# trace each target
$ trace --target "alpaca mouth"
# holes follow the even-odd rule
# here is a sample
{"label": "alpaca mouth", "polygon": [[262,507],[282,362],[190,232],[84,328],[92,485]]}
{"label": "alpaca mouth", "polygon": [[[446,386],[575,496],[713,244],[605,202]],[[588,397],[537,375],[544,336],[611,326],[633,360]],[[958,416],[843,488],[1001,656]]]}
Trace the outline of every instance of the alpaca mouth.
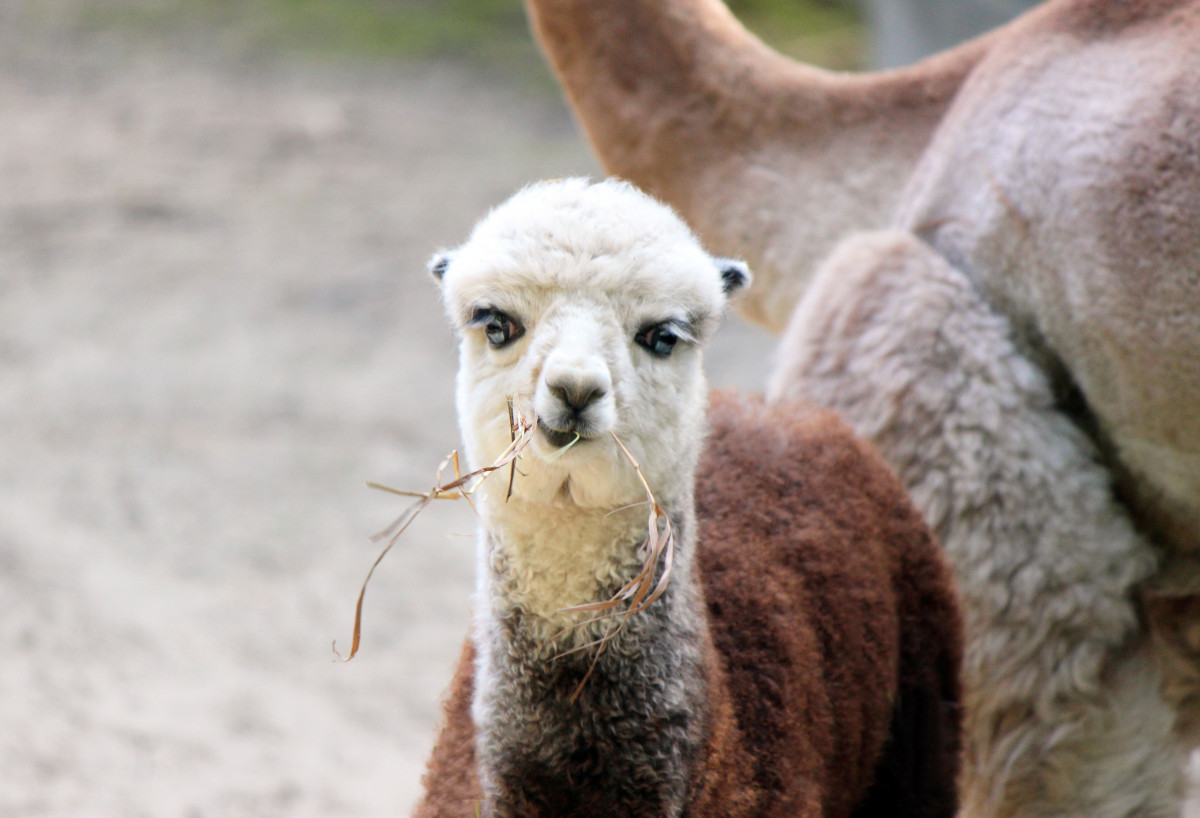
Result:
{"label": "alpaca mouth", "polygon": [[557,449],[560,449],[578,442],[583,442],[587,440],[587,436],[575,430],[560,430],[547,425],[540,417],[537,422],[537,427],[549,443]]}

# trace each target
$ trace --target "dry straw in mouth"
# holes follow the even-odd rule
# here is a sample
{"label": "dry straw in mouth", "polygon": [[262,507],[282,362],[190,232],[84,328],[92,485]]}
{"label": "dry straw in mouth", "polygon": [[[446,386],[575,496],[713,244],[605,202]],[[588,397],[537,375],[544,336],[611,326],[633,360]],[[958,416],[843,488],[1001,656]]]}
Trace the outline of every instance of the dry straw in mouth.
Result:
{"label": "dry straw in mouth", "polygon": [[[578,699],[608,641],[620,632],[630,617],[645,610],[663,595],[668,584],[674,557],[674,533],[669,518],[655,498],[638,463],[614,431],[609,433],[635,471],[645,492],[650,510],[647,523],[648,535],[638,552],[643,561],[639,572],[607,600],[563,608],[566,613],[594,612],[596,616],[577,623],[573,628],[612,618],[610,626],[600,638],[557,655],[562,656],[596,647],[592,663],[571,699]],[[404,532],[423,509],[437,499],[465,499],[470,503],[470,497],[483,481],[496,472],[508,467],[509,479],[506,500],[512,496],[517,462],[525,448],[531,443],[537,423],[523,415],[513,397],[508,398],[511,443],[491,465],[461,475],[457,450],[452,451],[438,467],[434,486],[426,492],[409,492],[369,482],[370,487],[417,499],[391,525],[371,539],[376,542],[386,540],[386,544],[368,572],[357,599],[351,651],[344,657],[333,647],[336,659],[345,662],[355,657],[360,645],[363,601],[366,589],[376,569]],[[578,437],[550,456],[555,459],[579,441]],[[454,478],[444,483],[443,475],[447,467],[453,467]]]}
{"label": "dry straw in mouth", "polygon": [[[344,662],[351,660],[358,653],[361,637],[362,608],[366,589],[376,569],[404,532],[424,508],[437,499],[465,499],[470,503],[470,496],[487,476],[507,466],[510,468],[509,483],[506,499],[512,495],[517,460],[524,449],[532,440],[536,424],[523,416],[510,396],[508,401],[511,441],[509,445],[493,463],[461,475],[457,450],[453,450],[438,467],[434,486],[425,493],[404,491],[375,483],[367,483],[372,488],[417,499],[390,526],[370,539],[376,542],[387,540],[386,544],[370,568],[361,588],[357,601],[351,650],[344,658],[337,650],[335,641],[332,649],[337,660]],[[443,482],[443,474],[448,466],[452,466],[455,477],[447,482]]]}
{"label": "dry straw in mouth", "polygon": [[[652,493],[639,464],[616,434],[610,431],[611,436],[635,471],[645,491],[650,509],[648,520],[648,537],[639,550],[643,563],[638,573],[608,600],[569,607],[564,612],[598,612],[597,616],[576,625],[589,624],[606,618],[620,616],[619,620],[614,618],[602,637],[579,647],[559,654],[561,656],[595,647],[596,651],[586,673],[572,694],[571,701],[576,702],[593,673],[608,642],[619,633],[631,616],[645,610],[663,595],[669,582],[674,555],[674,532],[669,518]],[[654,579],[661,558],[663,570],[656,584]],[[623,603],[627,603],[624,610],[617,610]]]}

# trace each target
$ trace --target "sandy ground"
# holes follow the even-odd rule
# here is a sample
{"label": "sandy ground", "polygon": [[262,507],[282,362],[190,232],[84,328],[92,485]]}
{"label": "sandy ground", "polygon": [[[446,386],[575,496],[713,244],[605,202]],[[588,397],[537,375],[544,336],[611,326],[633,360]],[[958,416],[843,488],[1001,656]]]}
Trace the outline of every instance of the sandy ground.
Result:
{"label": "sandy ground", "polygon": [[[463,508],[434,509],[384,562],[368,593],[362,654],[348,665],[332,662],[331,640],[348,647],[355,596],[378,547],[367,539],[403,508],[396,498],[366,489],[366,480],[423,489],[456,436],[452,404],[453,344],[423,262],[432,250],[461,240],[476,217],[528,180],[598,171],[561,104],[446,67],[338,67],[295,60],[225,61],[217,48],[136,48],[125,41],[5,27],[0,40],[0,639],[0,816],[364,816],[405,814],[415,799],[445,685],[466,627],[471,571],[471,517]],[[768,366],[766,338],[733,321],[709,356],[713,382],[759,389]]]}

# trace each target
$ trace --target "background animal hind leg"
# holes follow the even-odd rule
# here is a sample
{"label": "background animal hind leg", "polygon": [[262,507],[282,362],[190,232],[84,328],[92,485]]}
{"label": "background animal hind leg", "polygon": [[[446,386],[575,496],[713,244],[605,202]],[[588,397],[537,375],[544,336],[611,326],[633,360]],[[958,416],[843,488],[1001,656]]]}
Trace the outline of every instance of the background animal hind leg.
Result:
{"label": "background animal hind leg", "polygon": [[1139,587],[1156,570],[1156,556],[1113,496],[1111,481],[1090,440],[1057,408],[1047,378],[1015,349],[1007,320],[991,311],[965,276],[909,233],[884,232],[860,235],[845,242],[822,267],[786,331],[770,396],[807,398],[841,412],[859,432],[876,444],[903,480],[952,560],[967,613],[963,813],[972,816],[1075,816],[1091,818],[1177,816],[1181,809],[1184,750],[1174,738],[1175,713],[1161,695],[1162,682],[1136,602]]}

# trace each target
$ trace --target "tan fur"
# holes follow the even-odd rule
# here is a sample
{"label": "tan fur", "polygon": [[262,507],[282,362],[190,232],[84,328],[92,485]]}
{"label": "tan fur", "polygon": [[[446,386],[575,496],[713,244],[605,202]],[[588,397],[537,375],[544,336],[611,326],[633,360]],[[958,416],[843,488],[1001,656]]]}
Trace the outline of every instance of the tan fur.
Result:
{"label": "tan fur", "polygon": [[743,254],[756,274],[756,287],[739,303],[739,312],[777,331],[782,328],[816,263],[849,230],[883,226],[894,210],[904,184],[966,75],[986,52],[987,40],[972,43],[913,68],[867,78],[830,73],[784,60],[743,29],[718,0],[686,2],[528,0],[535,31],[568,92],[588,136],[607,169],[671,203],[717,253]]}

